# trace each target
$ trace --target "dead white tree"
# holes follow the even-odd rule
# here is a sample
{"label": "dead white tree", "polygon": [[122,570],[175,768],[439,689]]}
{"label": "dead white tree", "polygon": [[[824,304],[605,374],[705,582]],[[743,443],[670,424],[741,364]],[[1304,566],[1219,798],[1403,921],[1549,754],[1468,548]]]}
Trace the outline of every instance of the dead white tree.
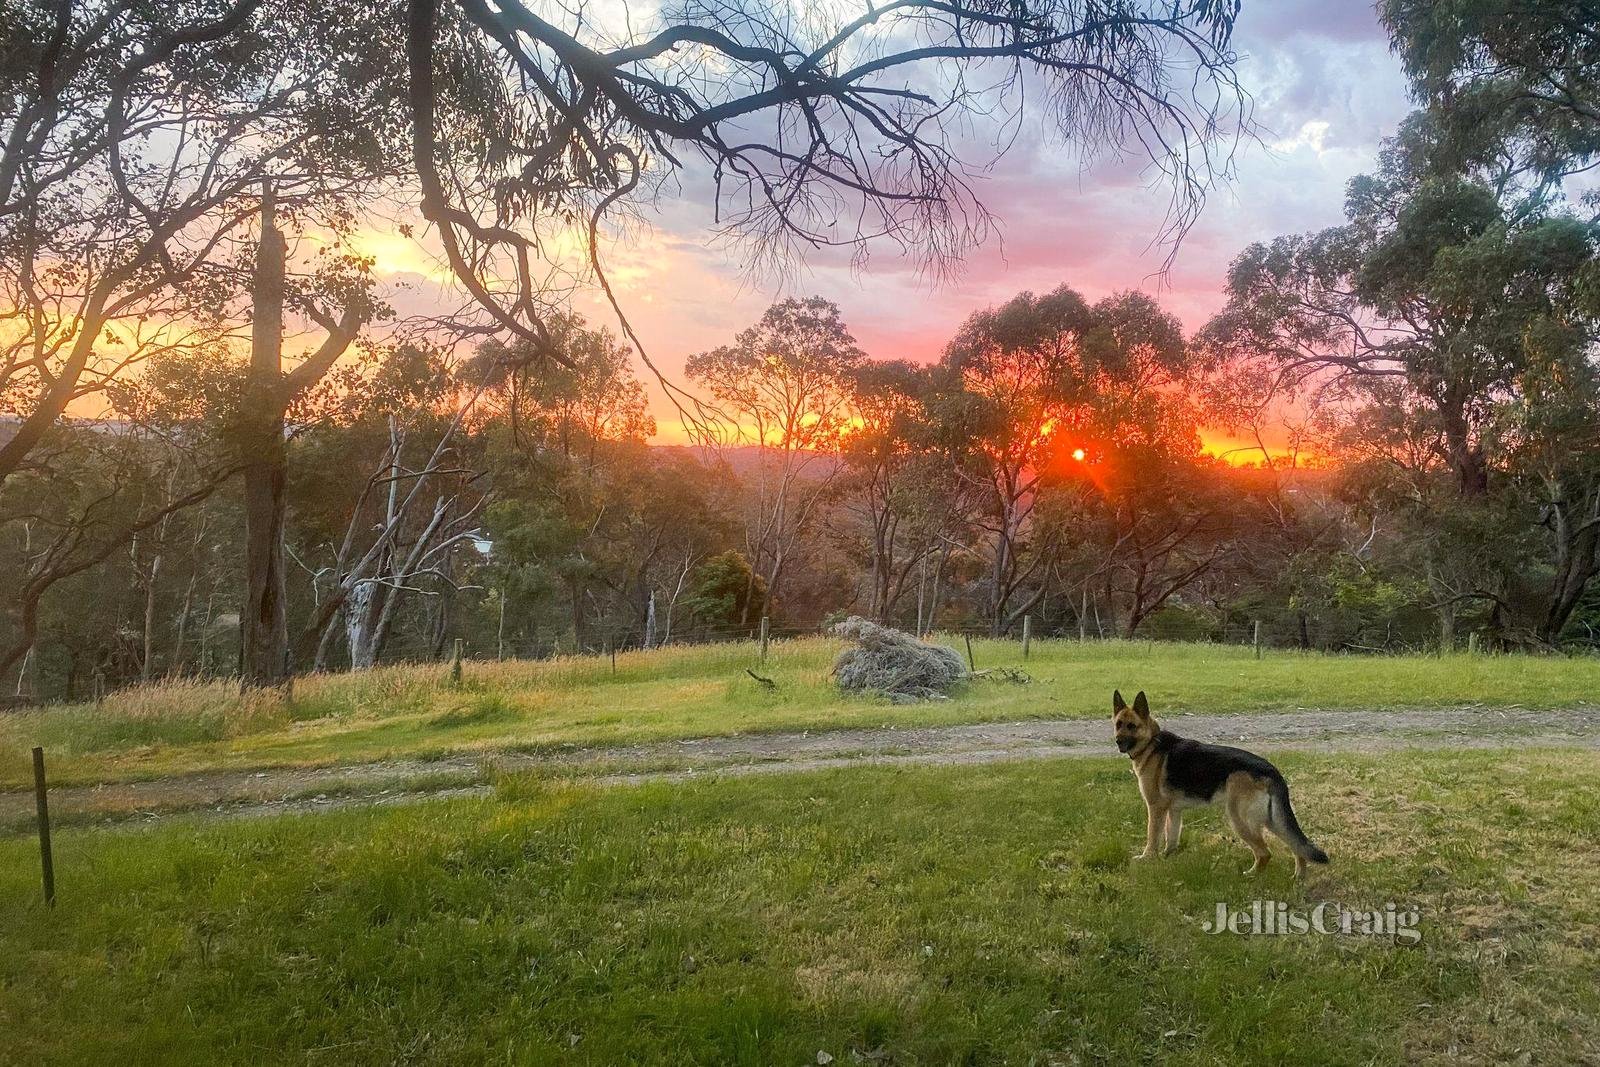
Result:
{"label": "dead white tree", "polygon": [[[313,575],[314,583],[325,574],[332,579],[332,589],[319,602],[299,642],[300,659],[312,658],[315,669],[326,668],[341,617],[355,668],[373,666],[390,631],[401,592],[434,593],[416,583],[428,579],[440,584],[454,581],[442,563],[453,549],[477,535],[477,519],[488,497],[476,489],[477,473],[450,464],[450,456],[461,427],[487,386],[487,375],[464,399],[421,466],[412,469],[402,462],[406,439],[395,416],[389,416],[390,445],[358,496],[331,569]],[[384,493],[384,505],[374,524],[367,505],[375,493]],[[442,490],[435,487],[448,478],[454,483]]]}

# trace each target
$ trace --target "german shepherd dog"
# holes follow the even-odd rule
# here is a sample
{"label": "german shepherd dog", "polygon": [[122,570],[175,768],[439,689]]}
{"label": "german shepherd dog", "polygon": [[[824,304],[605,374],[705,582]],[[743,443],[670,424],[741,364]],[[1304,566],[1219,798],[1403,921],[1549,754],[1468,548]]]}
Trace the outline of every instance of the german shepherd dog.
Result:
{"label": "german shepherd dog", "polygon": [[1327,864],[1329,857],[1303,834],[1292,809],[1286,782],[1280,771],[1264,758],[1239,748],[1200,743],[1164,730],[1151,714],[1145,692],[1138,692],[1131,709],[1118,690],[1113,695],[1113,718],[1117,748],[1130,757],[1147,810],[1146,845],[1139,859],[1154,858],[1164,825],[1165,843],[1163,854],[1170,855],[1179,845],[1184,809],[1222,801],[1233,830],[1253,852],[1254,864],[1245,874],[1259,873],[1271,858],[1263,830],[1270,830],[1286,844],[1295,857],[1295,876],[1302,876],[1308,863]]}

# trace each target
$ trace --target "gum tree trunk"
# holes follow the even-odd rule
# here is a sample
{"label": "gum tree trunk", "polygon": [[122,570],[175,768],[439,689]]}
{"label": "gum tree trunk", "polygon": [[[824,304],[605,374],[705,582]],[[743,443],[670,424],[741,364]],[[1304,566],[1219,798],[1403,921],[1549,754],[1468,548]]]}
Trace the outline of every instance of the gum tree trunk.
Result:
{"label": "gum tree trunk", "polygon": [[289,657],[283,541],[286,506],[286,461],[281,360],[286,259],[286,241],[273,222],[273,205],[270,195],[263,200],[262,229],[253,289],[253,312],[249,399],[242,444],[246,546],[246,596],[241,618],[240,665],[242,688],[282,687],[289,677]]}

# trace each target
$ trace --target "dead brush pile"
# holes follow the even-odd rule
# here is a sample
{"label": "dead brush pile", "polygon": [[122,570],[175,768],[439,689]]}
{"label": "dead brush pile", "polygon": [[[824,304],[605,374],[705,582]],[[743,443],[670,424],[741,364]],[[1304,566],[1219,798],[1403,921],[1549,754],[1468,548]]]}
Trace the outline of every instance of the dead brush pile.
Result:
{"label": "dead brush pile", "polygon": [[898,704],[927,699],[946,699],[950,689],[969,676],[960,653],[946,646],[928,644],[910,634],[877,624],[857,616],[851,616],[834,627],[834,633],[855,643],[840,652],[833,664],[832,673],[839,687],[845,691],[882,693]]}

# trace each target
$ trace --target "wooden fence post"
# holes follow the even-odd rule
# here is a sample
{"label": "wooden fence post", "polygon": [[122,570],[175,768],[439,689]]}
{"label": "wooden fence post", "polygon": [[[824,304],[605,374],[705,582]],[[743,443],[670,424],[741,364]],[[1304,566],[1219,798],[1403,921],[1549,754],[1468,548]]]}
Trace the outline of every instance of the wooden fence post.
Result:
{"label": "wooden fence post", "polygon": [[504,581],[500,590],[497,631],[497,661],[503,661],[505,657],[505,621],[506,587]]}
{"label": "wooden fence post", "polygon": [[965,634],[965,640],[969,663],[969,670],[974,673],[976,672],[975,663],[972,646],[971,638],[970,634]]}
{"label": "wooden fence post", "polygon": [[764,615],[760,621],[759,639],[760,647],[760,660],[763,664],[767,661],[770,631],[770,618]]}
{"label": "wooden fence post", "polygon": [[1023,619],[1022,640],[1022,657],[1025,662],[1029,658],[1031,641],[1031,615],[1024,615]]}
{"label": "wooden fence post", "polygon": [[1468,634],[1468,648],[1467,650],[1469,655],[1477,655],[1479,651],[1479,632],[1473,631]]}
{"label": "wooden fence post", "polygon": [[1258,660],[1262,658],[1262,625],[1259,619],[1254,622],[1253,644],[1255,658]]}
{"label": "wooden fence post", "polygon": [[53,862],[43,748],[35,746],[32,750],[38,830],[41,858],[44,897],[47,905],[53,907],[55,900]]}
{"label": "wooden fence post", "polygon": [[460,685],[463,677],[463,658],[465,641],[461,638],[455,638],[451,666],[451,680],[454,685]]}

